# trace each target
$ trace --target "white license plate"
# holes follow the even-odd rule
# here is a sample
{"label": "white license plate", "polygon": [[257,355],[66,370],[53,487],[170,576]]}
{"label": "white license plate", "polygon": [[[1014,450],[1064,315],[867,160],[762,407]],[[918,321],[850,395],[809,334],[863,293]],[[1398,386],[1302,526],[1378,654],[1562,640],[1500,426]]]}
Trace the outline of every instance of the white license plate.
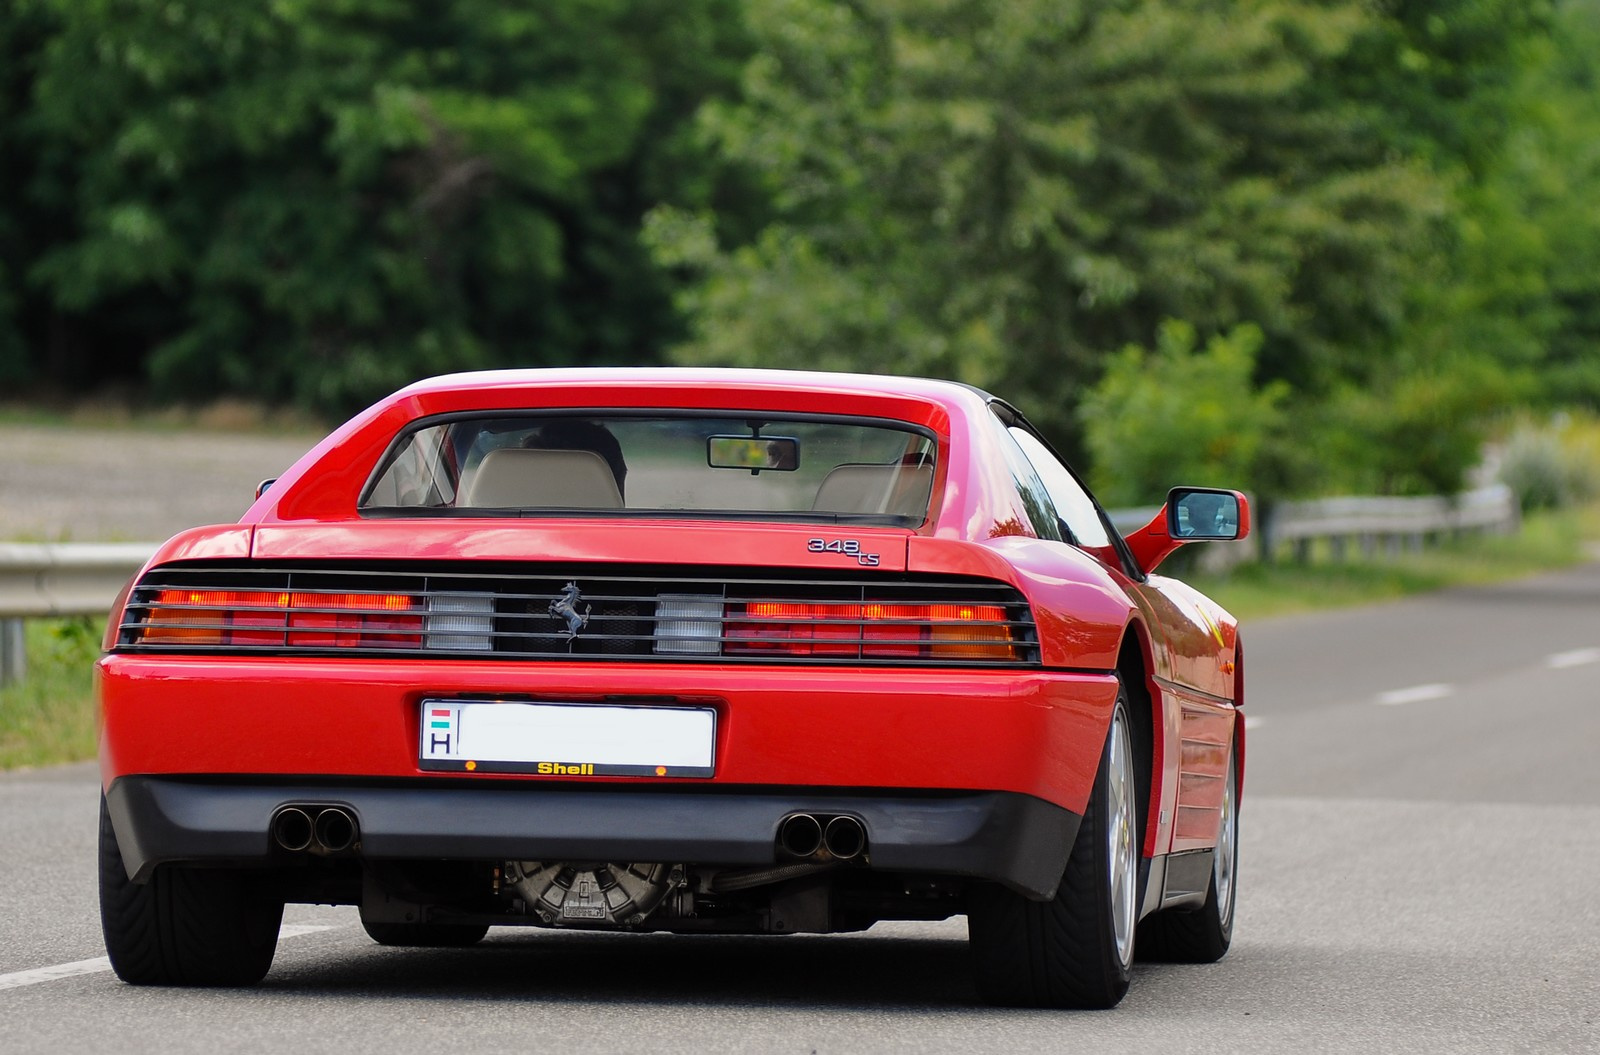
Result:
{"label": "white license plate", "polygon": [[515,773],[579,777],[590,776],[712,777],[715,736],[715,711],[711,708],[448,700],[424,700],[421,705],[419,760],[423,770],[442,771]]}

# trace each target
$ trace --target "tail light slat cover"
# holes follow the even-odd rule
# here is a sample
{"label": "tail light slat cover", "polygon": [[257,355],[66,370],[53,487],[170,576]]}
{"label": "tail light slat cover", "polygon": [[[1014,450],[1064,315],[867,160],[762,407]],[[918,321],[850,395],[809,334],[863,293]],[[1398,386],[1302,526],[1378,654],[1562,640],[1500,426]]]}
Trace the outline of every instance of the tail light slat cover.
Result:
{"label": "tail light slat cover", "polygon": [[557,660],[573,658],[768,663],[1000,666],[1037,666],[1040,656],[1030,610],[1020,593],[1001,582],[951,577],[905,579],[793,578],[664,574],[577,566],[497,574],[451,570],[355,570],[257,565],[231,567],[176,565],[151,570],[131,593],[116,639],[117,652],[370,655]]}

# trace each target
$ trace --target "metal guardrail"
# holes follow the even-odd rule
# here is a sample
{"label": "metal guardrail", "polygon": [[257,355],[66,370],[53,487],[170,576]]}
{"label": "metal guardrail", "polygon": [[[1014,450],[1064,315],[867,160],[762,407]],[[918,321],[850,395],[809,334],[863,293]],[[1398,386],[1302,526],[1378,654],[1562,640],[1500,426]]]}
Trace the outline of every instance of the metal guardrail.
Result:
{"label": "metal guardrail", "polygon": [[[1255,540],[1207,545],[1200,563],[1209,570],[1226,568],[1261,556],[1276,557],[1287,546],[1297,560],[1310,560],[1314,544],[1323,540],[1334,560],[1346,559],[1354,548],[1367,557],[1422,548],[1431,537],[1470,531],[1513,532],[1519,524],[1519,507],[1509,487],[1495,485],[1450,498],[1330,498],[1276,504],[1258,525]],[[155,551],[156,543],[96,544],[0,544],[0,684],[21,680],[26,670],[23,623],[30,618],[105,614],[123,585]],[[1158,512],[1157,507],[1111,511],[1111,518],[1119,530],[1131,531],[1145,524]]]}
{"label": "metal guardrail", "polygon": [[30,618],[104,614],[109,609],[123,585],[156,550],[156,543],[100,544],[36,544],[0,543],[0,684],[21,680],[27,671],[23,621]]}
{"label": "metal guardrail", "polygon": [[[1520,526],[1520,509],[1514,493],[1505,484],[1495,484],[1450,497],[1336,497],[1277,503],[1261,512],[1251,539],[1236,543],[1216,543],[1203,548],[1199,564],[1208,571],[1218,571],[1255,559],[1280,559],[1286,549],[1297,562],[1308,562],[1319,542],[1325,545],[1331,560],[1344,561],[1356,550],[1366,559],[1422,549],[1430,540],[1472,532],[1511,533]],[[1119,531],[1129,532],[1148,523],[1160,507],[1114,510],[1109,515]]]}
{"label": "metal guardrail", "polygon": [[1435,496],[1400,498],[1335,497],[1281,504],[1264,522],[1262,553],[1275,556],[1279,547],[1290,546],[1297,560],[1308,561],[1313,543],[1325,539],[1334,560],[1346,559],[1353,543],[1365,557],[1396,555],[1405,550],[1419,550],[1435,537],[1473,532],[1512,533],[1520,527],[1520,507],[1512,490],[1502,483],[1447,498]]}

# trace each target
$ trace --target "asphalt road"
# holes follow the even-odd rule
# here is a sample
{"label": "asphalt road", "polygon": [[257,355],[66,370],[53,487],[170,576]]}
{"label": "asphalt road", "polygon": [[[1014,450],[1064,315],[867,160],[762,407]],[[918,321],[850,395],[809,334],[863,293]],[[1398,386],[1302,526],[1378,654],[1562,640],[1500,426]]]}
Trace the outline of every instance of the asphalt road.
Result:
{"label": "asphalt road", "polygon": [[1251,731],[1244,805],[1241,894],[1234,950],[1216,966],[1143,966],[1117,1011],[1081,1014],[994,1010],[974,1002],[962,924],[882,925],[865,935],[742,939],[571,935],[499,930],[475,950],[387,950],[369,943],[350,910],[292,906],[273,972],[258,990],[217,992],[138,989],[121,984],[102,965],[94,895],[95,776],[87,766],[0,777],[0,1053],[52,1052],[90,1045],[122,1051],[472,1051],[853,1052],[1010,1051],[1154,1052],[1600,1052],[1600,779],[1592,757],[1600,747],[1600,564],[1571,574],[1345,612],[1294,617],[1246,627]]}

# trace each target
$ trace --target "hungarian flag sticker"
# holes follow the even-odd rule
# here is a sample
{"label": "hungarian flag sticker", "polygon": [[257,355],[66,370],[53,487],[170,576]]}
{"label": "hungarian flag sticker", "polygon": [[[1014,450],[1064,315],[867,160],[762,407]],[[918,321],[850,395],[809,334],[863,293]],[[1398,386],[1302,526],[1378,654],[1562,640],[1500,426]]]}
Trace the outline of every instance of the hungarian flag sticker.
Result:
{"label": "hungarian flag sticker", "polygon": [[420,754],[423,759],[453,759],[459,755],[461,744],[460,725],[461,709],[459,705],[441,705],[436,702],[424,705],[421,726],[421,747]]}

